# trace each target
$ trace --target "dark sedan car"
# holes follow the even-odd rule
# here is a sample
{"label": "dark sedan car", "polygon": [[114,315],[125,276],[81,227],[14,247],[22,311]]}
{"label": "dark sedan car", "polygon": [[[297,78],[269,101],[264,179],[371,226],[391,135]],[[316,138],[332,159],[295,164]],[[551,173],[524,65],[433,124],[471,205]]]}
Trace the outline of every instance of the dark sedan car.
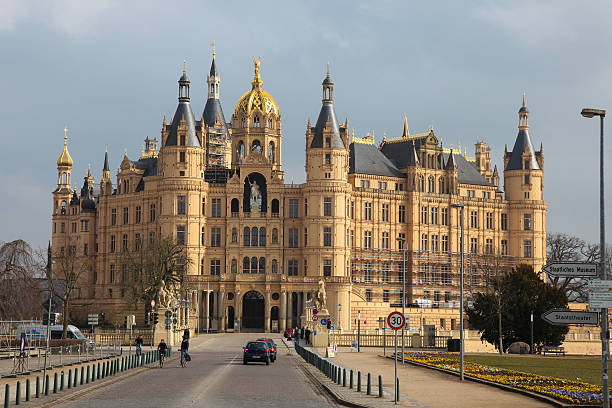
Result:
{"label": "dark sedan car", "polygon": [[265,341],[251,341],[253,342],[248,342],[246,346],[244,347],[243,364],[247,365],[246,364],[251,361],[256,361],[265,362],[266,365],[269,365],[271,360],[271,354],[270,345]]}
{"label": "dark sedan car", "polygon": [[270,348],[271,355],[270,355],[272,363],[276,360],[277,356],[277,347],[274,341],[270,338],[260,338],[256,340],[259,341],[264,341],[268,343]]}

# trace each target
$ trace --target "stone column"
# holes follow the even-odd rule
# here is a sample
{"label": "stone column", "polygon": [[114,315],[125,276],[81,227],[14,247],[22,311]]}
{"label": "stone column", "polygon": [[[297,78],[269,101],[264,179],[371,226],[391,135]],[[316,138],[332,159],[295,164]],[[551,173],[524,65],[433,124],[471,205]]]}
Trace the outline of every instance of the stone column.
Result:
{"label": "stone column", "polygon": [[265,309],[264,313],[265,317],[265,332],[268,333],[271,331],[270,312],[270,299],[271,295],[269,290],[265,290]]}
{"label": "stone column", "polygon": [[226,328],[226,313],[227,315],[225,308],[225,291],[221,290],[219,293],[220,319],[220,331],[224,332]]}
{"label": "stone column", "polygon": [[219,316],[218,312],[219,308],[218,306],[219,300],[219,293],[216,289],[213,293],[213,316],[214,328],[218,330],[220,330],[219,325]]}
{"label": "stone column", "polygon": [[203,298],[205,303],[204,305],[205,313],[205,317],[204,322],[205,328],[207,331],[210,327],[209,323],[210,315],[210,308],[209,291],[203,291]]}
{"label": "stone column", "polygon": [[288,328],[294,328],[292,316],[293,318],[293,292],[289,291],[291,292],[287,292],[287,298],[288,296],[287,303],[287,324]]}
{"label": "stone column", "polygon": [[235,318],[238,323],[238,325],[236,329],[235,327],[235,332],[240,332],[241,324],[242,321],[241,316],[242,311],[241,308],[241,304],[242,304],[240,296],[240,290],[236,290],[235,299]]}
{"label": "stone column", "polygon": [[280,330],[283,334],[286,329],[286,296],[287,292],[283,291],[282,290],[280,295],[281,297],[280,313],[279,315],[280,323]]}

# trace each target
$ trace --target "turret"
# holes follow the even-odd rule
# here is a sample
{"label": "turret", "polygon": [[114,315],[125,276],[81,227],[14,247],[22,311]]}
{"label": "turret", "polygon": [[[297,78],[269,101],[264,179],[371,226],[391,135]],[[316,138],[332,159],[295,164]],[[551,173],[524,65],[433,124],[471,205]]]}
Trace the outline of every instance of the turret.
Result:
{"label": "turret", "polygon": [[67,146],[67,133],[68,129],[65,127],[64,144],[63,149],[57,161],[58,177],[57,190],[66,189],[70,190],[71,178],[71,170],[73,165],[73,161],[68,151]]}

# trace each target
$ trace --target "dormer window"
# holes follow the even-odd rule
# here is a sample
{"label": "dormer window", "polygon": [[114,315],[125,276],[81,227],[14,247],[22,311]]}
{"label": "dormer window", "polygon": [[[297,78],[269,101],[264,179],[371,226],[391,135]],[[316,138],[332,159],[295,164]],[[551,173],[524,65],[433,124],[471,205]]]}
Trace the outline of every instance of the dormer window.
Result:
{"label": "dormer window", "polygon": [[331,139],[330,137],[326,137],[325,140],[325,147],[327,148],[331,148]]}
{"label": "dormer window", "polygon": [[530,170],[530,162],[527,158],[524,162],[524,169],[528,170],[529,168]]}
{"label": "dormer window", "polygon": [[326,165],[330,165],[331,163],[331,154],[327,153],[326,155],[325,153],[325,163]]}
{"label": "dormer window", "polygon": [[185,146],[186,144],[186,136],[184,135],[180,135],[180,145]]}

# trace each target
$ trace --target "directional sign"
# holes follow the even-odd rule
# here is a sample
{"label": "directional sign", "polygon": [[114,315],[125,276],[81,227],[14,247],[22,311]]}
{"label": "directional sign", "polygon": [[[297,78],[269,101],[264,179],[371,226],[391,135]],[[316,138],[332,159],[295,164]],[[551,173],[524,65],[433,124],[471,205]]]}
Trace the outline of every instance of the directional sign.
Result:
{"label": "directional sign", "polygon": [[168,318],[172,317],[172,312],[170,310],[166,310],[165,315],[166,318]]}
{"label": "directional sign", "polygon": [[327,324],[327,319],[324,318],[320,320],[321,325],[326,326]]}
{"label": "directional sign", "polygon": [[387,318],[387,322],[390,328],[394,330],[398,330],[402,328],[403,327],[405,323],[405,319],[403,315],[399,312],[395,311],[389,314]]}
{"label": "directional sign", "polygon": [[151,308],[154,308],[156,304],[156,302],[153,298],[150,303],[151,304]]}
{"label": "directional sign", "polygon": [[578,311],[567,309],[551,309],[541,315],[542,319],[551,324],[556,325],[590,325],[597,326],[599,322],[599,313],[595,312],[582,311]]}
{"label": "directional sign", "polygon": [[593,309],[604,308],[612,308],[612,280],[589,280],[588,285],[589,303],[589,307]]}
{"label": "directional sign", "polygon": [[545,265],[542,270],[552,276],[565,277],[597,277],[598,275],[597,264],[587,263],[565,262],[555,262]]}
{"label": "directional sign", "polygon": [[96,314],[88,314],[88,325],[98,325],[98,315]]}

